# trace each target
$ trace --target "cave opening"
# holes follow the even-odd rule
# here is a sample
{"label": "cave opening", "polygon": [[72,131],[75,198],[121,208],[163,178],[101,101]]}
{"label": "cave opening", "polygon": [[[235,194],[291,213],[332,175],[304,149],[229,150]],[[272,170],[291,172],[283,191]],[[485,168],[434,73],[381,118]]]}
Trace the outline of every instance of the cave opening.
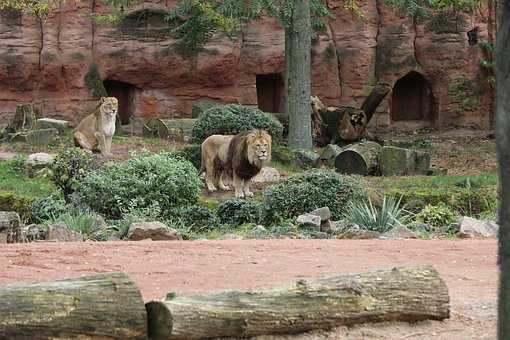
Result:
{"label": "cave opening", "polygon": [[256,79],[257,99],[259,109],[265,112],[277,113],[283,111],[283,81],[282,77],[280,73],[274,73],[268,74],[256,75]]}
{"label": "cave opening", "polygon": [[130,84],[118,81],[110,80],[104,81],[104,86],[107,92],[108,96],[117,98],[118,102],[118,118],[122,125],[126,125],[130,123],[130,118],[134,116],[134,109],[133,105],[134,99],[135,87]]}
{"label": "cave opening", "polygon": [[392,94],[391,103],[391,117],[393,121],[430,121],[433,119],[431,111],[432,107],[432,95],[429,84],[421,74],[413,71],[401,78],[395,83]]}

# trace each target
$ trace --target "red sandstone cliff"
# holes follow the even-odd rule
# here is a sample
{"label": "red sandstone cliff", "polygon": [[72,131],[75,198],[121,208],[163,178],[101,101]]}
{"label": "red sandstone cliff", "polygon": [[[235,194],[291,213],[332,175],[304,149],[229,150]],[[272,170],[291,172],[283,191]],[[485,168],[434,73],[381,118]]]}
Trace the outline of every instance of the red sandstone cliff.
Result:
{"label": "red sandstone cliff", "polygon": [[[175,48],[175,41],[169,38],[161,13],[175,6],[175,1],[146,1],[130,11],[149,9],[154,13],[148,20],[135,21],[121,28],[90,21],[89,14],[105,12],[106,8],[95,0],[69,0],[57,10],[51,12],[41,29],[36,18],[11,12],[0,12],[0,115],[5,118],[14,111],[17,104],[30,101],[43,102],[44,116],[63,117],[75,122],[90,107],[91,91],[85,80],[91,64],[97,64],[100,76],[111,89],[123,92],[130,104],[128,108],[134,116],[190,116],[192,100],[203,99],[257,105],[257,85],[262,106],[275,106],[280,92],[278,77],[264,75],[283,73],[284,34],[278,24],[271,20],[248,24],[235,41],[219,37],[208,43],[203,52],[192,58],[181,55]],[[487,7],[474,16],[465,15],[413,20],[376,0],[366,0],[361,3],[366,17],[361,20],[343,8],[342,1],[328,0],[328,6],[337,18],[329,20],[327,30],[313,45],[313,94],[318,95],[329,105],[359,105],[376,81],[384,81],[396,86],[393,95],[386,98],[373,121],[373,125],[399,127],[409,119],[431,120],[436,126],[470,126],[487,127],[491,124],[490,93],[480,65],[482,51],[479,45],[469,47],[466,32],[479,26],[479,42],[489,40],[492,16]],[[398,79],[416,71],[397,84]]]}

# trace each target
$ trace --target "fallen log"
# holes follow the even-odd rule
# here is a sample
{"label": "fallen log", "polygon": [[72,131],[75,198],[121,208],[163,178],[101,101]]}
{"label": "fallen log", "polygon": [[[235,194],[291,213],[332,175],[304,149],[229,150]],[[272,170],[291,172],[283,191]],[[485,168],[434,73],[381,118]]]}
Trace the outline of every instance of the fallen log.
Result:
{"label": "fallen log", "polygon": [[298,333],[315,329],[329,329],[341,325],[380,321],[407,321],[411,322],[428,319],[442,320],[449,317],[449,299],[447,287],[433,267],[418,267],[400,268],[314,280],[301,280],[289,286],[267,291],[249,292],[233,292],[185,297],[176,297],[170,294],[165,301],[155,301],[147,303],[149,326],[148,331],[150,339],[197,339],[223,337],[248,337],[262,335]]}
{"label": "fallen log", "polygon": [[93,276],[43,283],[20,285],[10,285],[0,286],[0,339],[51,339],[58,338],[109,339],[147,339],[146,312],[141,294],[134,283],[123,273],[106,273]]}
{"label": "fallen log", "polygon": [[382,146],[374,142],[363,142],[350,145],[337,155],[334,162],[335,166],[337,172],[345,174],[356,174],[365,176],[370,175],[376,175],[378,172],[378,162],[379,156]]}

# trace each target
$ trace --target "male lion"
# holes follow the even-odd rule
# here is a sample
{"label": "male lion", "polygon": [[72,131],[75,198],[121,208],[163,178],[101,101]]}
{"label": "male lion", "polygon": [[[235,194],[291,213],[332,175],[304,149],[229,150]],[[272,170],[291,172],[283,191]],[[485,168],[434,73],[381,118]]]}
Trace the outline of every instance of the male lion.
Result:
{"label": "male lion", "polygon": [[95,151],[100,151],[102,155],[109,157],[112,156],[111,149],[112,138],[115,131],[116,116],[118,111],[118,100],[114,97],[102,97],[100,100],[99,105],[94,112],[83,119],[79,124],[75,130],[74,137],[75,146],[83,148],[92,152]]}
{"label": "male lion", "polygon": [[230,135],[213,135],[207,138],[202,144],[202,169],[206,174],[206,184],[209,191],[216,191],[216,184],[222,190],[227,190],[229,189],[223,180],[232,178],[235,192],[235,196],[240,198],[254,196],[250,190],[249,185],[250,180],[260,172],[264,162],[270,159],[271,153],[271,136],[266,132],[262,130],[253,130],[240,133],[234,136]]}

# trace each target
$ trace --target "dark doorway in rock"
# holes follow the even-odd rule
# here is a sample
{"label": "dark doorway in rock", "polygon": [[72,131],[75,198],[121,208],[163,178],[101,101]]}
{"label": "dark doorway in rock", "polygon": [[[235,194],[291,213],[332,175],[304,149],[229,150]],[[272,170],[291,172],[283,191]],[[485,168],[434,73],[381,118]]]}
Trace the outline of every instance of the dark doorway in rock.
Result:
{"label": "dark doorway in rock", "polygon": [[259,109],[265,112],[283,112],[283,81],[280,73],[274,73],[272,74],[257,75],[256,78],[257,100]]}
{"label": "dark doorway in rock", "polygon": [[393,121],[418,121],[420,120],[431,121],[433,117],[431,113],[432,103],[432,94],[429,85],[423,76],[416,72],[411,72],[400,79],[395,83],[392,94],[391,107],[391,116]]}
{"label": "dark doorway in rock", "polygon": [[134,115],[133,100],[135,88],[133,85],[126,83],[117,81],[109,80],[105,80],[104,83],[105,88],[109,96],[117,98],[119,103],[118,112],[118,116],[121,124],[125,125],[130,123],[130,118]]}

